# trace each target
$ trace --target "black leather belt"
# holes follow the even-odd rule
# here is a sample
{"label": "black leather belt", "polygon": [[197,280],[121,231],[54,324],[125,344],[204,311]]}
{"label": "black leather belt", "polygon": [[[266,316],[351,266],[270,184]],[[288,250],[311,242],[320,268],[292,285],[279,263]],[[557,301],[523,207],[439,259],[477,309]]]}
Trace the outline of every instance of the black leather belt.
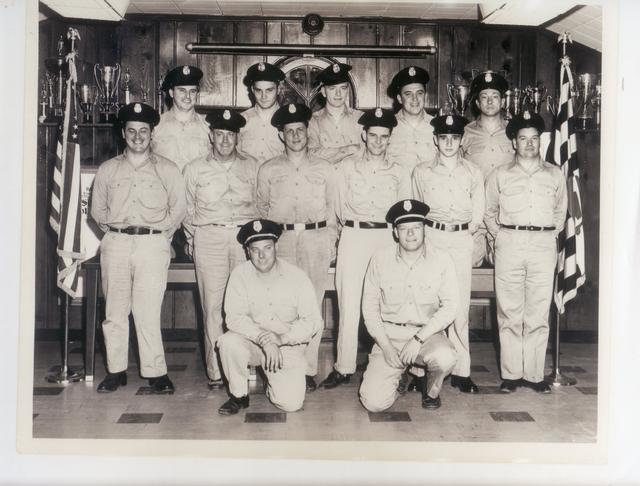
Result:
{"label": "black leather belt", "polygon": [[384,321],[385,323],[390,324],[395,326],[404,327],[423,327],[423,325],[422,324],[414,323],[399,323],[387,321]]}
{"label": "black leather belt", "polygon": [[109,226],[109,231],[131,235],[140,235],[159,234],[163,231],[153,229],[146,227],[135,226],[131,226],[124,228],[117,228]]}
{"label": "black leather belt", "polygon": [[389,224],[385,222],[377,222],[361,221],[345,220],[344,225],[350,227],[357,227],[361,229],[377,229],[388,228]]}
{"label": "black leather belt", "polygon": [[458,224],[448,224],[437,222],[431,220],[425,219],[425,225],[435,229],[447,232],[452,232],[466,230],[470,227],[468,223]]}
{"label": "black leather belt", "polygon": [[208,225],[204,225],[206,226],[210,225],[210,226],[227,228],[228,229],[232,229],[239,228],[243,226],[243,224],[227,223],[209,223]]}
{"label": "black leather belt", "polygon": [[501,227],[508,229],[527,231],[551,231],[555,230],[555,226],[548,226],[540,227],[542,226],[521,225],[501,225]]}
{"label": "black leather belt", "polygon": [[281,224],[282,229],[287,230],[307,230],[318,229],[326,227],[327,225],[326,221],[322,221],[315,223],[301,223],[285,224]]}

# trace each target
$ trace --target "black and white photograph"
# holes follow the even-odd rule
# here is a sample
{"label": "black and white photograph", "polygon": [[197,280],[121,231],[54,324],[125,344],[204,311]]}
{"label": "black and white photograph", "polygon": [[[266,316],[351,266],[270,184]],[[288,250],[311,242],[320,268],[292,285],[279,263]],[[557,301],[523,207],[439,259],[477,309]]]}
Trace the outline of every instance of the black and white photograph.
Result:
{"label": "black and white photograph", "polygon": [[[167,457],[288,461],[373,461],[370,484],[395,480],[372,473],[386,461],[428,464],[485,463],[610,466],[616,445],[610,430],[621,426],[612,399],[626,379],[615,375],[614,346],[628,348],[618,299],[635,299],[615,276],[632,277],[638,260],[623,262],[612,246],[638,231],[638,198],[629,191],[630,215],[613,214],[624,169],[617,159],[621,65],[619,2],[449,1],[366,1],[42,0],[26,7],[23,146],[22,185],[19,342],[14,446],[19,454]],[[482,484],[512,484],[525,478],[478,476]],[[531,484],[570,483],[535,471]],[[469,480],[448,476],[440,484],[469,484]],[[166,470],[162,480],[181,481],[176,472]],[[131,484],[154,480],[133,475]],[[107,478],[94,470],[81,477]],[[617,242],[618,223],[626,228]]]}

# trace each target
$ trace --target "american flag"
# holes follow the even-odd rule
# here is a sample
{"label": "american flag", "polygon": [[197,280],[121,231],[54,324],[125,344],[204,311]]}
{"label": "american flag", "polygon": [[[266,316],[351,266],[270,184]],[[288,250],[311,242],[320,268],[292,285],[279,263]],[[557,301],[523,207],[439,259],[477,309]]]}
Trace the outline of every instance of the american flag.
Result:
{"label": "american flag", "polygon": [[78,134],[78,124],[75,87],[77,78],[74,61],[74,53],[68,55],[69,73],[66,89],[65,113],[59,132],[56,154],[56,163],[54,169],[51,199],[50,225],[57,234],[57,286],[72,297],[76,297],[78,287],[78,265],[84,258],[84,252],[81,246],[81,202],[80,179],[80,150]]}
{"label": "american flag", "polygon": [[586,278],[585,267],[585,254],[583,221],[579,182],[581,177],[577,159],[577,147],[574,123],[573,102],[571,96],[573,85],[569,59],[565,54],[560,61],[560,95],[558,108],[554,123],[554,131],[550,147],[553,151],[551,159],[554,163],[560,166],[567,182],[568,204],[565,227],[558,236],[559,250],[554,290],[554,299],[558,310],[560,314],[564,313],[566,303],[577,295],[577,289],[584,284]]}

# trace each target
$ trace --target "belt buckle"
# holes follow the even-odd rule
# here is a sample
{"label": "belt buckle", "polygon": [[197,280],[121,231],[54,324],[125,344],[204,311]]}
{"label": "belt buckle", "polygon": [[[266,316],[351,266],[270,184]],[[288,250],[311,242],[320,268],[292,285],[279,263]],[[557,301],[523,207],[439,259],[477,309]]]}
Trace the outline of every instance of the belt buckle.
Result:
{"label": "belt buckle", "polygon": [[294,222],[293,227],[295,231],[301,231],[306,229],[306,227],[305,223],[295,223]]}

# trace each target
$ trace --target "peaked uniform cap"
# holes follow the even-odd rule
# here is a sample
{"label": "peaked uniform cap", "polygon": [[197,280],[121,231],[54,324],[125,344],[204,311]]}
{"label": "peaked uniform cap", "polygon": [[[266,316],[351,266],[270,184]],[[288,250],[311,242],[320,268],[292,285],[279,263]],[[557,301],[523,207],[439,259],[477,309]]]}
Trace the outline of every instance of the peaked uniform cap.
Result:
{"label": "peaked uniform cap", "polygon": [[283,231],[281,225],[273,221],[266,219],[255,219],[244,224],[239,230],[237,236],[237,241],[242,245],[246,247],[250,242],[267,239],[271,239],[277,241]]}
{"label": "peaked uniform cap", "polygon": [[203,76],[202,70],[195,66],[184,65],[182,66],[178,66],[169,71],[162,82],[161,90],[166,91],[177,86],[198,86]]}
{"label": "peaked uniform cap", "polygon": [[205,119],[210,126],[210,130],[216,129],[220,129],[232,131],[237,133],[240,129],[246,125],[246,119],[234,110],[224,109],[226,110],[219,110],[206,115]]}
{"label": "peaked uniform cap", "polygon": [[403,87],[409,84],[418,83],[425,85],[428,83],[430,78],[428,72],[423,68],[416,66],[409,66],[399,71],[393,78],[387,90],[388,97],[394,98],[398,95]]}
{"label": "peaked uniform cap", "polygon": [[397,120],[392,110],[380,108],[378,108],[367,110],[362,114],[358,120],[358,123],[362,125],[366,129],[375,126],[380,126],[392,129],[397,125]]}
{"label": "peaked uniform cap", "polygon": [[273,115],[271,119],[271,125],[281,130],[284,125],[291,123],[300,122],[307,123],[311,119],[312,113],[310,109],[306,105],[298,103],[290,103],[280,107]]}
{"label": "peaked uniform cap", "polygon": [[395,203],[388,211],[385,218],[387,222],[395,226],[402,223],[419,221],[423,223],[430,209],[428,205],[420,201],[413,199],[405,199]]}
{"label": "peaked uniform cap", "polygon": [[483,89],[494,89],[503,94],[508,90],[508,83],[502,75],[493,71],[485,71],[476,76],[472,81],[470,85],[470,92],[471,96],[477,96]]}
{"label": "peaked uniform cap", "polygon": [[261,62],[253,65],[249,68],[243,80],[243,84],[248,87],[251,87],[256,81],[270,81],[277,84],[285,78],[285,73],[277,67],[269,63]]}
{"label": "peaked uniform cap", "polygon": [[123,125],[130,121],[136,121],[149,123],[152,128],[160,122],[160,116],[154,108],[144,103],[135,102],[124,106],[118,111],[118,121]]}
{"label": "peaked uniform cap", "polygon": [[327,67],[317,75],[315,82],[327,86],[350,82],[349,72],[352,68],[350,65],[342,63],[333,63]]}
{"label": "peaked uniform cap", "polygon": [[468,121],[465,117],[454,114],[447,115],[443,115],[433,118],[430,123],[434,128],[434,135],[443,134],[455,134],[464,135],[464,127],[467,125]]}
{"label": "peaked uniform cap", "polygon": [[538,114],[527,111],[524,112],[512,118],[508,123],[505,130],[507,137],[512,140],[517,136],[518,131],[524,128],[536,128],[540,134],[545,131],[545,124],[543,118]]}

